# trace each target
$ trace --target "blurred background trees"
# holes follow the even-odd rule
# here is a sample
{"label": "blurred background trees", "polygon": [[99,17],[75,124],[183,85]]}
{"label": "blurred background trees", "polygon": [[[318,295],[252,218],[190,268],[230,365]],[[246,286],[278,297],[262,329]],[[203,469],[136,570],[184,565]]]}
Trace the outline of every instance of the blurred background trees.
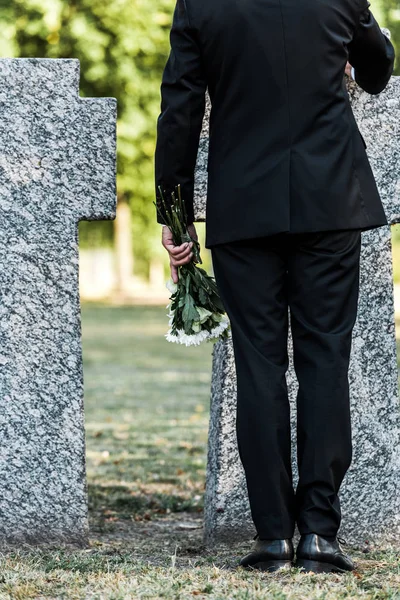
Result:
{"label": "blurred background trees", "polygon": [[[153,159],[157,118],[160,107],[159,87],[162,73],[169,51],[169,31],[175,0],[48,0],[0,0],[0,57],[19,57],[78,58],[81,63],[81,94],[85,96],[112,96],[118,99],[118,157],[119,223],[83,223],[80,228],[81,246],[85,248],[112,249],[116,252],[116,286],[121,286],[129,271],[146,280],[153,278],[159,282],[168,274],[168,262],[165,250],[160,245],[161,227],[155,220],[153,177]],[[400,0],[373,0],[371,8],[381,24],[391,29],[394,42],[400,54]],[[200,240],[204,239],[204,225],[198,224]],[[208,253],[202,246],[205,262],[209,261]],[[398,59],[395,72],[399,73],[400,63]]]}

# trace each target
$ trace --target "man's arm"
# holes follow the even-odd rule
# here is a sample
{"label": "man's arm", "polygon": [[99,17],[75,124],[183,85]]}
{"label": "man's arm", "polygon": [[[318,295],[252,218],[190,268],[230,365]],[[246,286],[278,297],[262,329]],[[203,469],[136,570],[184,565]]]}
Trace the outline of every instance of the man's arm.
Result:
{"label": "man's arm", "polygon": [[[183,199],[185,203],[188,224],[193,223],[194,219],[193,197],[194,193],[194,174],[198,150],[199,141],[205,109],[205,95],[207,86],[195,30],[193,29],[187,9],[186,0],[177,0],[170,36],[171,51],[163,75],[161,87],[161,113],[157,122],[157,140],[155,158],[156,197],[159,198],[158,186],[165,192],[164,197],[167,202],[170,193],[180,184]],[[157,223],[165,224],[164,218],[157,213]]]}
{"label": "man's arm", "polygon": [[395,53],[393,46],[387,36],[383,34],[371,11],[369,9],[370,3],[366,0],[360,0],[360,13],[359,22],[356,28],[352,42],[348,45],[349,55],[348,61],[354,68],[355,79],[359,86],[371,94],[377,94],[383,91],[387,85],[392,74],[394,65]]}

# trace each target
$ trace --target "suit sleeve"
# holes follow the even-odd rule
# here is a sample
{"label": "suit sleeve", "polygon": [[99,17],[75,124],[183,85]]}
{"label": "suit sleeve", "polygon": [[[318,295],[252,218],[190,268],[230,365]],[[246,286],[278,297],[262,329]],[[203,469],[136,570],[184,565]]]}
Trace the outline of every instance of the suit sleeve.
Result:
{"label": "suit sleeve", "polygon": [[361,6],[359,12],[359,20],[357,24],[352,42],[348,45],[349,55],[349,61],[355,70],[355,79],[359,86],[367,92],[371,94],[377,94],[383,91],[387,85],[393,72],[394,65],[395,53],[393,46],[388,37],[383,34],[380,27],[369,8],[370,3],[365,0],[361,0]]}
{"label": "suit sleeve", "polygon": [[[177,0],[170,35],[170,54],[163,74],[161,88],[161,111],[157,123],[157,140],[155,154],[155,177],[157,202],[159,198],[159,185],[162,189],[167,203],[171,191],[180,183],[187,214],[187,225],[194,222],[193,198],[194,194],[194,175],[200,136],[205,109],[206,81],[196,32],[191,25],[185,0]],[[164,218],[157,213],[157,223],[165,223]]]}

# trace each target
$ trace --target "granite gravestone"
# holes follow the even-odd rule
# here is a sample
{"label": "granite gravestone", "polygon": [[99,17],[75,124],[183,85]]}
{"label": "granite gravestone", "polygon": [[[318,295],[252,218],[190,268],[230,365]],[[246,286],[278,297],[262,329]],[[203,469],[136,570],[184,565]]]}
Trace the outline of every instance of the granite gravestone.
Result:
{"label": "granite gravestone", "polygon": [[116,204],[115,174],[116,168],[116,101],[112,99],[84,99],[79,97],[79,64],[78,60],[2,59],[0,63],[0,447],[0,544],[59,542],[85,544],[88,536],[80,311],[78,284],[78,220],[114,219]]}
{"label": "granite gravestone", "polygon": [[[341,488],[342,522],[340,533],[350,544],[362,546],[367,542],[384,546],[391,545],[400,546],[400,411],[398,393],[390,227],[382,227],[362,234],[363,242],[358,320],[354,332],[350,372],[353,433],[353,461]],[[224,541],[248,539],[256,533],[251,518],[244,475],[237,449],[235,426],[236,410],[236,379],[232,340],[216,342],[213,351],[213,367],[207,477],[205,504],[205,540],[208,544]],[[390,224],[400,222],[400,78],[393,77],[387,89],[378,96],[371,96],[352,83],[349,88],[352,105],[359,127],[367,143],[367,150]],[[207,134],[210,105],[208,105],[201,141],[197,167],[196,196],[196,221],[206,220],[207,160],[208,141]],[[296,402],[297,384],[292,361],[287,376],[291,405],[294,485],[297,485],[296,446]]]}

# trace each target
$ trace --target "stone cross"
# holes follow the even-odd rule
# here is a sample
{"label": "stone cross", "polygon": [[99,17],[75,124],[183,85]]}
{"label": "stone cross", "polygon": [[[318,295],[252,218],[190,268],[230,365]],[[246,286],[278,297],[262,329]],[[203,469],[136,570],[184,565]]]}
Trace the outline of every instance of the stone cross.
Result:
{"label": "stone cross", "polygon": [[[342,523],[340,533],[350,544],[358,546],[374,543],[382,547],[393,545],[400,547],[400,414],[397,371],[390,227],[386,226],[362,233],[361,282],[358,319],[354,331],[350,374],[353,435],[353,461],[341,488]],[[238,454],[235,428],[236,406],[236,377],[232,341],[230,337],[226,342],[220,341],[214,345],[208,460],[205,506],[205,540],[207,544],[251,538],[255,533],[250,513],[244,474]],[[400,77],[393,77],[385,91],[376,96],[370,96],[353,83],[349,89],[352,107],[360,129],[367,143],[367,150],[390,224],[400,223]],[[206,181],[208,106],[199,153],[196,188],[196,220],[206,220]],[[291,403],[294,485],[297,486],[296,443],[296,404],[297,383],[292,359],[287,376]]]}
{"label": "stone cross", "polygon": [[18,59],[0,59],[0,544],[59,542],[85,544],[88,536],[80,308],[78,284],[78,221],[83,220],[114,219],[116,206],[115,172],[116,124],[116,101],[112,99],[85,99],[79,97],[79,60]]}

